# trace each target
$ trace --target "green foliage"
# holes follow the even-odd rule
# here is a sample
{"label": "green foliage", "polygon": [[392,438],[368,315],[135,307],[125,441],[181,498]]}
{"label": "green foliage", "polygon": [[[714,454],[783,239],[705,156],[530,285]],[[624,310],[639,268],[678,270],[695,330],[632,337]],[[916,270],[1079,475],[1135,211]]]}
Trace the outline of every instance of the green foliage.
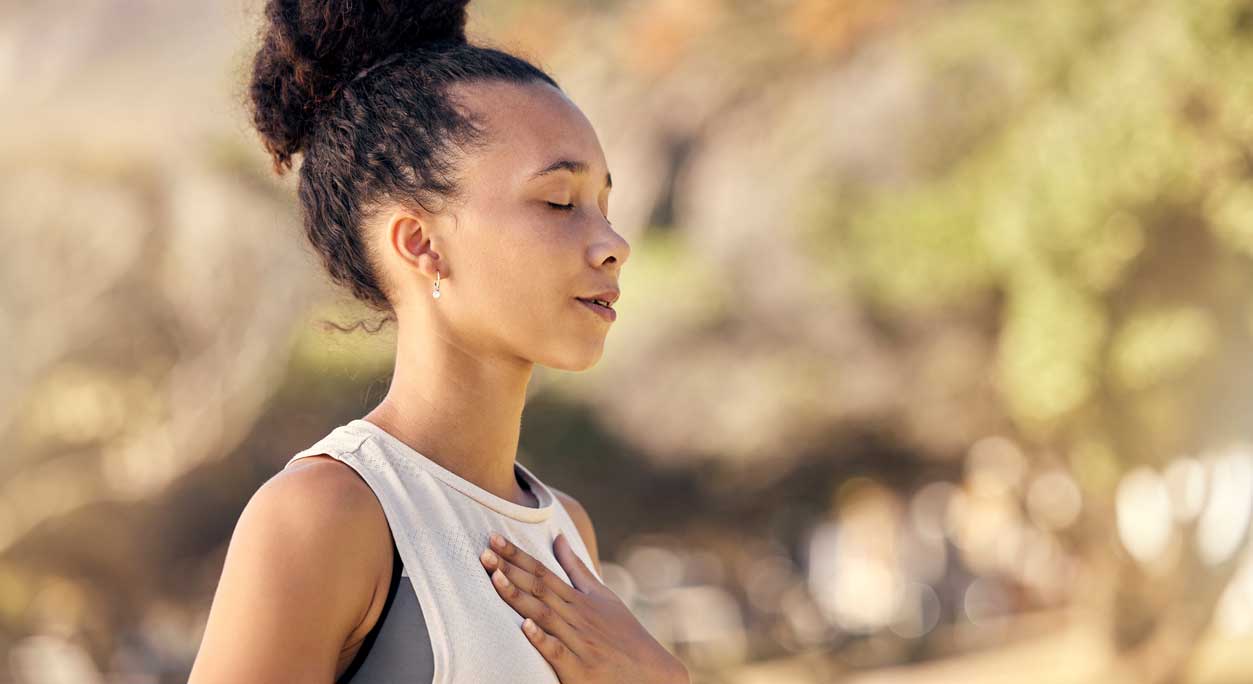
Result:
{"label": "green foliage", "polygon": [[[839,222],[828,214],[814,254],[849,266],[861,297],[891,317],[939,311],[981,294],[1002,293],[996,373],[1007,411],[1023,431],[1044,440],[1068,441],[1075,451],[1114,453],[1121,463],[1160,457],[1119,436],[1164,425],[1178,427],[1159,448],[1179,447],[1200,410],[1206,386],[1202,370],[1248,341],[1248,257],[1253,255],[1253,90],[1253,3],[1232,0],[1092,3],[1081,0],[1038,0],[1012,3],[972,2],[925,27],[913,42],[917,60],[939,92],[954,84],[953,101],[968,115],[928,118],[911,138],[943,148],[961,140],[965,150],[918,151],[918,160],[948,159],[944,165],[917,164],[917,176],[904,186],[879,188],[839,207]],[[1232,335],[1226,315],[1240,315],[1242,334]]]}

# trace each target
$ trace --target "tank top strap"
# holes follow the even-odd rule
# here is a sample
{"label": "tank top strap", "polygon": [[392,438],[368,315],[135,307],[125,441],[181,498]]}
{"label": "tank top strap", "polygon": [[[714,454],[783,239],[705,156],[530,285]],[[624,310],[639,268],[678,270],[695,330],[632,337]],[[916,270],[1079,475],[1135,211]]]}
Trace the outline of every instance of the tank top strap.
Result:
{"label": "tank top strap", "polygon": [[345,424],[335,428],[308,447],[297,452],[287,460],[286,466],[297,460],[307,456],[325,454],[329,455],[340,460],[342,455],[357,451],[369,435],[350,429]]}

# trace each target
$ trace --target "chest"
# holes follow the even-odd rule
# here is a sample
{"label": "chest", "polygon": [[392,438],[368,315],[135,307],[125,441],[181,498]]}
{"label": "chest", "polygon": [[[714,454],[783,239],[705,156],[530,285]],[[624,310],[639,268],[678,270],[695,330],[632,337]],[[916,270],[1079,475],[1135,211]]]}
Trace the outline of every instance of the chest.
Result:
{"label": "chest", "polygon": [[494,516],[462,518],[460,527],[447,527],[436,533],[414,535],[399,547],[402,556],[411,555],[418,564],[406,563],[412,587],[422,607],[430,636],[436,683],[509,681],[521,684],[559,684],[555,671],[520,629],[524,617],[500,595],[478,558],[491,532],[498,532],[548,568],[554,576],[572,585],[566,571],[556,558],[551,541],[562,531],[585,564],[592,567],[575,527],[567,516],[556,516],[540,524],[521,524]]}

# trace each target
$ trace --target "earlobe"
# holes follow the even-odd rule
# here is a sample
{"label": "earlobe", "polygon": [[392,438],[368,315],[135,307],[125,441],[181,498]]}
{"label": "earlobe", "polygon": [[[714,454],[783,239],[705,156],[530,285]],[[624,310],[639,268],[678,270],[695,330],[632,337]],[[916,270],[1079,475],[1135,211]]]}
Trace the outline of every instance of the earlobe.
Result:
{"label": "earlobe", "polygon": [[[449,275],[449,270],[434,246],[434,235],[429,229],[430,224],[424,223],[413,213],[398,210],[391,218],[389,225],[390,242],[401,258],[408,263],[404,265],[407,272],[412,273],[416,271],[418,279],[428,278],[431,285],[430,296],[438,300],[442,295],[441,287]],[[406,274],[406,279],[413,277]]]}

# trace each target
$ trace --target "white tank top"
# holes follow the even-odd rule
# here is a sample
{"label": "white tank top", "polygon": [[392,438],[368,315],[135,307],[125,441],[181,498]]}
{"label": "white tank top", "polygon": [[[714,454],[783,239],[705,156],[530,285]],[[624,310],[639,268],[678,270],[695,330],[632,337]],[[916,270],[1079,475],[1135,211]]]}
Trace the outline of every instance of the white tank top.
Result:
{"label": "white tank top", "polygon": [[501,498],[451,472],[376,425],[360,418],[337,427],[306,449],[295,454],[287,464],[306,456],[326,454],[352,467],[373,490],[383,509],[429,634],[435,684],[508,681],[529,684],[558,684],[558,675],[521,630],[523,617],[498,594],[479,558],[493,532],[497,532],[541,562],[566,583],[574,585],[554,554],[553,542],[560,531],[594,575],[596,571],[577,527],[552,490],[520,463],[514,463],[539,501],[538,509]]}

